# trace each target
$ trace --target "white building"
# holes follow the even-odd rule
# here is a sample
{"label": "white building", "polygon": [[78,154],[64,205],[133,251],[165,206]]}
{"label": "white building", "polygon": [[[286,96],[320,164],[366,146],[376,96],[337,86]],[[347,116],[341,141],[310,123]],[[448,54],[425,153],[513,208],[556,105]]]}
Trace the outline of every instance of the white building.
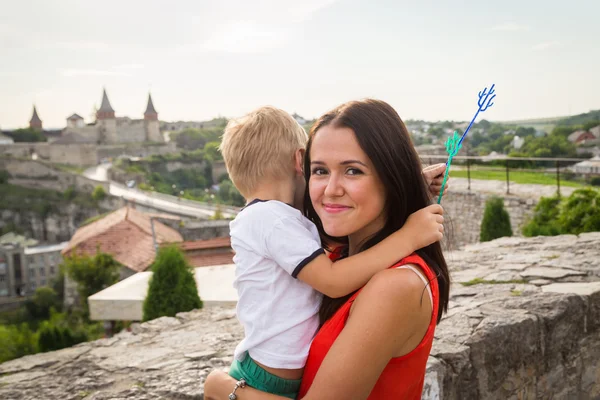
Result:
{"label": "white building", "polygon": [[580,162],[576,164],[571,169],[576,173],[584,175],[600,175],[600,156],[596,156],[590,159]]}
{"label": "white building", "polygon": [[0,145],[7,145],[14,144],[14,140],[10,137],[2,134],[0,130]]}

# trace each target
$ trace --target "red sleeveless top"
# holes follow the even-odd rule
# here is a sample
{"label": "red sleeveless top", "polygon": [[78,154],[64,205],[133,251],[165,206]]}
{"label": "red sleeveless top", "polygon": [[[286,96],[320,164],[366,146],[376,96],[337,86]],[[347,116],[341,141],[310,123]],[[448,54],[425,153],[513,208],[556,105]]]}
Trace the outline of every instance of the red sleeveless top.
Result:
{"label": "red sleeveless top", "polygon": [[[403,265],[410,264],[418,266],[429,281],[433,300],[431,321],[423,339],[416,348],[406,355],[391,359],[383,371],[368,398],[370,400],[389,399],[420,400],[423,387],[427,360],[431,350],[438,313],[439,288],[436,276],[420,256],[414,254],[405,258],[390,268],[396,268]],[[360,289],[323,325],[316,335],[312,343],[305,368],[298,399],[305,396],[312,384],[319,368],[329,350],[344,327],[349,316],[351,305],[362,289]]]}

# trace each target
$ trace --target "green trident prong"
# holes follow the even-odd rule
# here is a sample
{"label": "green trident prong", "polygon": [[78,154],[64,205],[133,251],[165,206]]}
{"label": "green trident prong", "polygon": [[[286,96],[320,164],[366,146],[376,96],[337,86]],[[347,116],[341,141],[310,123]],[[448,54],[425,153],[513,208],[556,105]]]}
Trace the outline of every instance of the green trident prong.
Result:
{"label": "green trident prong", "polygon": [[454,131],[453,135],[448,138],[445,144],[446,150],[449,156],[446,166],[446,168],[442,184],[442,188],[439,195],[437,203],[440,205],[443,194],[443,190],[446,184],[447,179],[452,161],[453,158],[458,152],[462,146],[462,141],[460,136],[459,136],[457,131]]}

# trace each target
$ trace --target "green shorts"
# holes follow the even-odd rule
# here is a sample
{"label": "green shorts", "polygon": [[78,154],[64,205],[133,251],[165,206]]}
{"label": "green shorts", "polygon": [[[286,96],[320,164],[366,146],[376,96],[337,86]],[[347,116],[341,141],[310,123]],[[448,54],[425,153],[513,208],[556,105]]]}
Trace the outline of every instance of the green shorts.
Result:
{"label": "green shorts", "polygon": [[238,380],[244,378],[246,382],[249,386],[262,391],[296,400],[300,387],[301,379],[295,380],[283,379],[268,372],[254,362],[247,353],[243,361],[234,360],[228,374]]}

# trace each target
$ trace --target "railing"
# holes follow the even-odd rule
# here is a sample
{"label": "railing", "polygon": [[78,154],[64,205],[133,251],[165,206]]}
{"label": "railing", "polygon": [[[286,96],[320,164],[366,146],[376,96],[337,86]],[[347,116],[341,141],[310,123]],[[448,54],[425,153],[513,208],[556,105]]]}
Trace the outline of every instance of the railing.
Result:
{"label": "railing", "polygon": [[[557,193],[560,197],[561,178],[561,174],[565,175],[568,168],[577,163],[584,161],[586,159],[570,158],[547,158],[531,157],[527,158],[502,156],[457,156],[453,157],[454,162],[451,167],[462,169],[466,167],[468,184],[468,190],[471,190],[471,171],[501,171],[505,173],[506,189],[506,193],[510,195],[510,176],[511,170],[517,172],[525,172],[548,175],[551,173],[555,176],[554,181],[557,188]],[[447,161],[447,155],[419,155],[423,163],[431,165],[437,163]],[[541,165],[541,167],[535,168],[511,167],[511,165],[524,165],[529,163],[531,167]],[[567,174],[575,176],[576,174],[569,170]],[[582,177],[585,178],[585,174],[578,174]],[[573,181],[580,182],[580,180],[570,180]],[[545,168],[544,165],[551,165]]]}

